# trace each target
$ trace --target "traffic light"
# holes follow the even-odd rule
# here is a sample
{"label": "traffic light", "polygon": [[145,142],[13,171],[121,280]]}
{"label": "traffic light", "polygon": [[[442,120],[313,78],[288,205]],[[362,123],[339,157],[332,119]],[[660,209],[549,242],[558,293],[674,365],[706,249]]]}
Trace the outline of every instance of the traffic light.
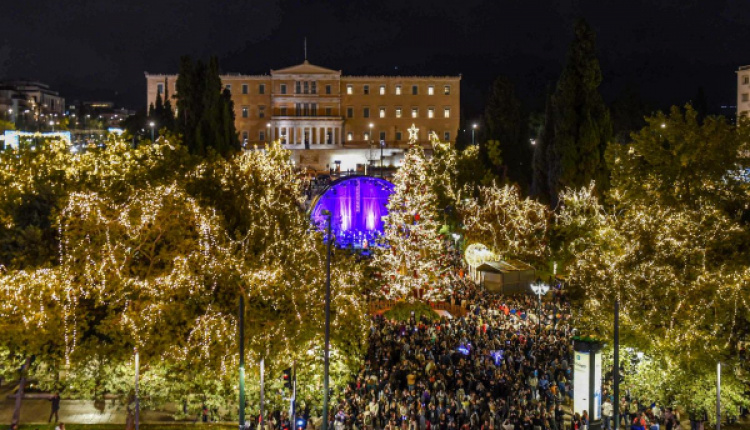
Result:
{"label": "traffic light", "polygon": [[292,389],[292,368],[288,368],[283,371],[283,377],[284,387],[287,388]]}

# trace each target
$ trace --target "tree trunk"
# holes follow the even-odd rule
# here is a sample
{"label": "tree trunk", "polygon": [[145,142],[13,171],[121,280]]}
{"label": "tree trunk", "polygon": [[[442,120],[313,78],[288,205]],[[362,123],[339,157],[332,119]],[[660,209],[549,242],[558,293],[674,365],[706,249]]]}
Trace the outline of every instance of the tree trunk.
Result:
{"label": "tree trunk", "polygon": [[31,363],[31,358],[30,356],[26,358],[25,363],[21,368],[21,372],[19,384],[19,388],[16,394],[14,413],[13,414],[11,424],[11,428],[15,425],[19,425],[20,421],[20,416],[22,400],[24,394],[24,390],[26,382],[26,377],[28,369]]}

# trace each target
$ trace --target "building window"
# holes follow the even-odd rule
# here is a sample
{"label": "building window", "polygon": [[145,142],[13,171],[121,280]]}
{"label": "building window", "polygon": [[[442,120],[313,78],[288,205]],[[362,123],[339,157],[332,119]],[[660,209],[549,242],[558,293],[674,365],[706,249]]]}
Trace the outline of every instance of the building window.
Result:
{"label": "building window", "polygon": [[243,119],[244,118],[248,118],[249,116],[249,108],[243,105],[241,113]]}
{"label": "building window", "polygon": [[265,116],[265,106],[258,106],[258,117],[260,118],[264,118]]}
{"label": "building window", "polygon": [[386,132],[384,131],[380,131],[379,136],[379,140],[381,141],[385,141],[386,139]]}
{"label": "building window", "polygon": [[428,118],[434,118],[434,109],[433,107],[429,107],[428,110]]}
{"label": "building window", "polygon": [[242,134],[242,138],[244,143],[246,143],[248,141],[248,137],[249,135],[248,131],[243,131]]}
{"label": "building window", "polygon": [[401,95],[402,93],[402,86],[400,85],[396,85],[395,89],[396,95]]}
{"label": "building window", "polygon": [[331,85],[326,85],[325,88],[325,92],[326,94],[330,94],[332,93],[332,89]]}
{"label": "building window", "polygon": [[401,118],[402,116],[402,109],[401,107],[397,107],[395,110],[395,114],[396,118]]}
{"label": "building window", "polygon": [[363,107],[363,118],[369,118],[370,116],[370,109],[369,107],[365,107],[364,109]]}
{"label": "building window", "polygon": [[450,95],[451,91],[451,86],[449,85],[445,85],[444,88],[444,95]]}
{"label": "building window", "polygon": [[295,94],[301,94],[301,82],[299,81],[295,81]]}
{"label": "building window", "polygon": [[415,107],[411,109],[411,117],[414,118],[418,118],[418,108]]}
{"label": "building window", "polygon": [[369,132],[364,132],[364,135],[363,136],[365,141],[369,141],[370,140],[370,136]]}
{"label": "building window", "polygon": [[297,116],[301,116],[302,112],[302,104],[300,103],[295,103],[295,115]]}
{"label": "building window", "polygon": [[363,87],[363,91],[364,95],[369,95],[369,85],[365,84]]}
{"label": "building window", "polygon": [[418,95],[418,86],[416,85],[412,85],[412,95]]}
{"label": "building window", "polygon": [[287,94],[287,88],[286,84],[280,84],[280,93],[283,95]]}
{"label": "building window", "polygon": [[225,86],[225,90],[230,91],[231,93],[231,88],[232,88],[231,84],[226,84]]}
{"label": "building window", "polygon": [[316,81],[312,81],[311,84],[311,94],[317,94],[317,83]]}
{"label": "building window", "polygon": [[450,107],[445,107],[444,110],[444,118],[450,118]]}
{"label": "building window", "polygon": [[265,132],[266,131],[262,130],[260,131],[259,132],[259,140],[261,141],[265,141],[266,135],[265,137]]}
{"label": "building window", "polygon": [[158,83],[157,86],[157,94],[159,95],[163,95],[164,93],[164,84],[162,83]]}
{"label": "building window", "polygon": [[315,103],[314,102],[311,106],[311,115],[313,116],[317,116],[317,104]]}
{"label": "building window", "polygon": [[434,96],[434,87],[435,86],[432,85],[428,86],[428,95],[432,96],[433,94]]}
{"label": "building window", "polygon": [[304,94],[310,94],[310,83],[307,81],[305,81],[304,84]]}
{"label": "building window", "polygon": [[386,108],[382,107],[380,108],[379,109],[379,118],[385,118],[386,116]]}
{"label": "building window", "polygon": [[445,142],[449,142],[450,140],[450,132],[446,132],[448,131],[444,132],[444,140]]}
{"label": "building window", "polygon": [[287,107],[281,107],[280,110],[280,116],[287,116]]}
{"label": "building window", "polygon": [[347,107],[347,118],[353,118],[353,108],[351,107]]}
{"label": "building window", "polygon": [[332,108],[330,107],[326,107],[325,110],[325,115],[328,116],[332,116]]}
{"label": "building window", "polygon": [[243,95],[249,94],[248,93],[248,88],[249,88],[248,84],[242,84],[241,90]]}
{"label": "building window", "polygon": [[353,139],[353,134],[352,132],[348,132],[347,135],[347,141],[352,141]]}
{"label": "building window", "polygon": [[347,95],[352,95],[353,93],[353,85],[349,84],[348,83],[346,90]]}
{"label": "building window", "polygon": [[258,93],[261,94],[265,94],[265,84],[260,84],[258,88]]}
{"label": "building window", "polygon": [[750,75],[744,75],[743,78],[743,84],[750,84]]}
{"label": "building window", "polygon": [[395,133],[396,137],[396,141],[401,141],[402,139],[402,133],[399,131],[398,131]]}
{"label": "building window", "polygon": [[385,95],[386,91],[386,87],[385,85],[381,85],[379,88],[379,94],[381,95]]}
{"label": "building window", "polygon": [[742,102],[746,102],[750,101],[750,95],[748,93],[744,93],[743,95],[742,93]]}

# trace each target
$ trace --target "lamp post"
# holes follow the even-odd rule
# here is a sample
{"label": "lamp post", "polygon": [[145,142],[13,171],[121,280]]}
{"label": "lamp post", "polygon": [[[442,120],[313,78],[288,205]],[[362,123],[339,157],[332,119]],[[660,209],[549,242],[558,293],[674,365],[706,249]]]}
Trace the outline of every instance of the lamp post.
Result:
{"label": "lamp post", "polygon": [[475,145],[475,131],[477,128],[477,124],[475,123],[473,124],[472,125],[472,145]]}
{"label": "lamp post", "polygon": [[149,126],[151,130],[151,138],[152,144],[154,141],[154,130],[155,124],[152,120],[149,124]]}
{"label": "lamp post", "polygon": [[538,297],[538,311],[537,315],[538,321],[538,332],[541,332],[541,300],[542,296],[546,294],[549,290],[549,286],[541,282],[536,283],[531,285],[532,290]]}
{"label": "lamp post", "polygon": [[54,121],[50,121],[49,124],[51,127],[51,129],[54,133],[54,127],[55,123]]}
{"label": "lamp post", "polygon": [[328,408],[329,386],[329,357],[330,335],[330,311],[331,289],[330,285],[331,273],[331,246],[333,239],[331,232],[331,228],[332,216],[331,212],[326,210],[322,214],[327,217],[327,227],[326,231],[327,249],[326,281],[325,300],[325,306],[324,363],[323,412],[322,417],[323,417],[322,430],[328,430]]}
{"label": "lamp post", "polygon": [[139,408],[140,410],[139,403],[139,353],[137,347],[134,349],[135,355],[135,429],[139,430]]}
{"label": "lamp post", "polygon": [[385,140],[381,140],[380,143],[380,170],[381,180],[384,176],[383,171],[383,151],[385,144]]}
{"label": "lamp post", "polygon": [[239,355],[240,353],[239,362],[239,430],[245,430],[245,368],[244,345],[244,317],[245,311],[244,292],[241,292],[239,299],[239,325],[238,329],[239,341]]}
{"label": "lamp post", "polygon": [[616,298],[614,304],[614,347],[613,360],[614,364],[613,373],[613,386],[613,393],[614,397],[613,402],[613,408],[614,430],[618,430],[619,426],[619,371],[620,367],[619,360],[619,299]]}
{"label": "lamp post", "polygon": [[721,419],[721,401],[720,397],[721,393],[721,362],[717,362],[717,386],[716,409],[716,430],[721,430],[721,425],[720,421]]}

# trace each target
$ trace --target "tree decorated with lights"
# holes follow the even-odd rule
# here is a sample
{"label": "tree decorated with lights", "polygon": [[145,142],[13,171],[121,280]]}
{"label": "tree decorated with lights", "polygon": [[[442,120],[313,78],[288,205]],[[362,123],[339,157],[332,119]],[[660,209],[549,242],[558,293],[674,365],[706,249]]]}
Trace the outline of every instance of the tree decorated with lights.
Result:
{"label": "tree decorated with lights", "polygon": [[[665,383],[654,381],[652,385],[673,388],[660,390],[657,399],[666,402],[678,402],[688,409],[708,409],[709,418],[716,415],[708,396],[715,377],[717,360],[733,369],[741,367],[737,343],[750,328],[750,252],[746,245],[750,240],[750,228],[746,222],[748,185],[742,174],[748,166],[747,152],[748,130],[746,126],[732,127],[722,118],[707,117],[701,124],[691,106],[682,111],[674,107],[669,115],[660,114],[648,119],[648,126],[632,136],[633,142],[626,146],[614,146],[608,154],[612,176],[612,186],[606,207],[595,197],[593,188],[563,193],[557,229],[567,254],[574,257],[570,269],[570,284],[578,287],[578,295],[584,306],[579,317],[583,327],[606,338],[610,336],[613,300],[620,300],[622,342],[643,351],[661,371]],[[738,397],[730,391],[721,394],[723,401],[736,407]],[[735,372],[727,371],[723,376],[730,387],[738,387]]]}
{"label": "tree decorated with lights", "polygon": [[459,208],[464,227],[465,242],[468,246],[473,243],[482,243],[497,256],[519,258],[527,261],[542,259],[547,253],[548,211],[547,206],[528,198],[521,198],[519,187],[507,185],[501,187],[494,185],[478,187],[478,197],[465,200]]}
{"label": "tree decorated with lights", "polygon": [[[405,298],[422,295],[426,299],[440,298],[443,294],[447,282],[444,275],[448,269],[444,243],[439,233],[443,218],[439,210],[440,200],[435,185],[440,179],[429,174],[432,169],[421,147],[417,143],[418,129],[414,125],[409,129],[410,137],[410,148],[405,154],[403,163],[394,176],[394,192],[391,196],[388,205],[388,214],[385,218],[385,239],[387,246],[376,258],[382,268],[384,279],[383,293],[388,297],[397,298]],[[441,168],[442,172],[450,169]]]}

